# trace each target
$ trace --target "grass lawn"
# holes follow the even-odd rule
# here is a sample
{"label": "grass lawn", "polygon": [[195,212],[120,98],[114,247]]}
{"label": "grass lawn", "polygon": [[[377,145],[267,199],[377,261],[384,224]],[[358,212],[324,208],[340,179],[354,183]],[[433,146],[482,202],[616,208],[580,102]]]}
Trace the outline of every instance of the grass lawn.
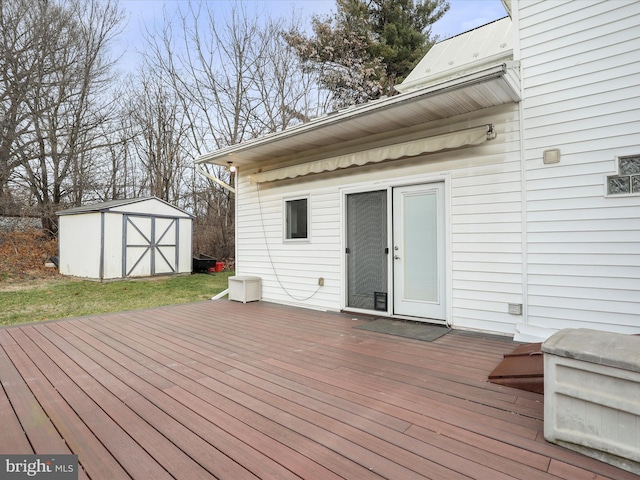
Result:
{"label": "grass lawn", "polygon": [[138,309],[206,300],[227,288],[227,279],[234,272],[222,272],[213,274],[199,274],[104,282],[99,282],[58,277],[53,280],[39,281],[14,285],[0,283],[0,326],[23,323]]}

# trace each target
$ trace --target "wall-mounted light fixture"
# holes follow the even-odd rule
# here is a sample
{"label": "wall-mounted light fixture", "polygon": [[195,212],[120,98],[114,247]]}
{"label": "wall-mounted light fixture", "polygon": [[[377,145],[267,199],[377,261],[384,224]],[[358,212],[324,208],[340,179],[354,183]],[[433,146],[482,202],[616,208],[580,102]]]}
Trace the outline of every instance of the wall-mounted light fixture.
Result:
{"label": "wall-mounted light fixture", "polygon": [[543,163],[546,164],[552,164],[559,163],[560,161],[560,150],[558,149],[548,149],[543,152]]}
{"label": "wall-mounted light fixture", "polygon": [[232,173],[236,172],[236,168],[231,161],[230,161],[226,163],[228,163],[228,170]]}

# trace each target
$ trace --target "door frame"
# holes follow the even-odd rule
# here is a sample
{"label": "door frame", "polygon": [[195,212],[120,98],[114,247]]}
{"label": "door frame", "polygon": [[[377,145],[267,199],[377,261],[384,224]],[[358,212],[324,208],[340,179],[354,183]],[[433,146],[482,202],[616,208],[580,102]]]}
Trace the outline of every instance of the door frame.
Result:
{"label": "door frame", "polygon": [[[443,181],[432,183],[422,183],[408,186],[394,187],[392,191],[394,217],[393,221],[394,291],[394,316],[406,316],[412,318],[427,318],[431,321],[443,323],[446,321],[446,300],[445,287],[447,275],[445,261],[445,248],[444,187]],[[418,198],[433,201],[433,230],[420,227],[421,222],[406,222],[406,214],[409,200]],[[415,281],[419,284],[425,280],[425,271],[434,273],[436,298],[432,301],[424,298],[405,298],[405,294],[410,296]],[[419,263],[422,252],[428,252],[424,245],[420,245],[415,242],[415,235],[429,236],[435,232],[435,241],[430,252],[435,263],[425,258],[422,265],[425,270],[412,265],[406,259],[411,253],[415,259]],[[420,205],[418,212],[421,218],[427,213],[426,205]],[[415,276],[414,280],[408,282],[407,277],[412,270]],[[420,290],[414,290],[413,295],[421,296]],[[416,233],[413,235],[407,234],[407,230]],[[413,249],[409,246],[413,243]]]}
{"label": "door frame", "polygon": [[[397,318],[430,323],[452,325],[452,272],[451,249],[451,193],[450,189],[451,181],[451,172],[440,172],[432,175],[418,175],[380,181],[362,183],[341,187],[340,221],[341,225],[341,302],[341,309],[345,311],[381,317]],[[431,183],[442,183],[444,188],[444,231],[445,244],[444,249],[445,279],[444,283],[445,309],[445,320],[406,316],[394,314],[393,287],[393,256],[392,252],[393,238],[393,210],[392,197],[394,188],[415,185],[428,184]],[[347,247],[346,204],[346,198],[347,194],[367,192],[378,190],[387,190],[387,242],[391,252],[387,256],[388,268],[387,311],[367,310],[348,307],[347,289],[348,285],[345,248]]]}
{"label": "door frame", "polygon": [[[174,274],[178,272],[179,266],[179,244],[180,234],[179,229],[180,221],[178,217],[132,213],[123,213],[122,218],[122,278],[135,277],[141,275],[134,275],[134,271],[143,260],[148,253],[149,257],[149,273],[141,276],[152,276],[157,274],[156,269],[157,261],[156,257],[162,257],[171,271],[160,274]],[[137,244],[129,243],[130,238],[128,233],[131,229],[136,230],[143,239],[143,243]],[[150,231],[148,236],[142,231],[136,223],[136,219],[150,220]],[[130,264],[127,260],[129,248],[133,249],[137,248],[144,249]],[[163,247],[171,247],[175,248],[173,258],[169,259],[161,251]],[[165,220],[170,222],[164,230],[155,228],[157,220]],[[172,228],[174,232],[173,239],[169,239],[166,235]],[[168,240],[173,240],[173,243],[159,243]]]}

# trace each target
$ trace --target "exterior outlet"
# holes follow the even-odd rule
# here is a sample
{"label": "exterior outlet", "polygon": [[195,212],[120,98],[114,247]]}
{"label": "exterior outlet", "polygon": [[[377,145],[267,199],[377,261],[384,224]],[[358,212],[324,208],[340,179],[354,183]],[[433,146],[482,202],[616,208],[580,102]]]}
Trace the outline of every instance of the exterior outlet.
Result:
{"label": "exterior outlet", "polygon": [[324,279],[323,277],[319,277],[318,280],[318,286],[324,286]]}

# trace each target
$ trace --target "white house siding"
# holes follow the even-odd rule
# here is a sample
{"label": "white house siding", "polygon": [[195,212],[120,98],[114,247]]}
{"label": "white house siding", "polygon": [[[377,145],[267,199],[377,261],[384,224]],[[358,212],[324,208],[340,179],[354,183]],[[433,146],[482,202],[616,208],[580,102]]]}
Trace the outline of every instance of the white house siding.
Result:
{"label": "white house siding", "polygon": [[178,244],[179,248],[178,265],[177,265],[179,273],[189,273],[192,269],[192,257],[193,259],[192,250],[193,226],[193,221],[189,218],[181,218],[178,220],[179,224],[179,233]]}
{"label": "white house siding", "polygon": [[[449,319],[455,327],[513,333],[517,317],[508,314],[508,303],[522,303],[522,222],[520,145],[518,139],[518,107],[514,104],[480,111],[431,124],[423,136],[429,136],[492,122],[496,126],[497,137],[478,147],[439,153],[417,158],[361,167],[256,186],[249,181],[249,172],[240,172],[238,202],[237,272],[241,275],[255,275],[262,278],[263,300],[331,310],[344,308],[342,198],[344,189],[369,189],[384,188],[408,179],[446,179],[447,209]],[[309,195],[311,212],[310,243],[283,243],[283,199]],[[318,287],[318,277],[326,279],[323,287]]]}
{"label": "white house siding", "polygon": [[[528,279],[528,322],[530,326],[554,329],[569,327],[585,327],[635,333],[640,326],[640,196],[605,197],[605,177],[616,172],[615,156],[640,153],[640,2],[622,1],[519,1],[520,39],[524,85],[524,151],[526,159]],[[543,150],[557,147],[561,152],[560,164],[543,165]]]}
{"label": "white house siding", "polygon": [[104,231],[107,232],[104,239],[104,264],[103,279],[123,278],[122,268],[123,248],[123,214],[106,212],[104,215]]}
{"label": "white house siding", "polygon": [[99,278],[100,270],[99,257],[100,259],[101,238],[100,213],[89,213],[91,214],[60,216],[59,221],[59,270],[61,274],[92,278]]}
{"label": "white house siding", "polygon": [[[310,187],[303,182],[281,187],[261,186],[259,194],[256,185],[251,185],[245,177],[241,177],[238,200],[237,274],[242,275],[254,275],[262,278],[262,299],[281,303],[308,306],[331,310],[339,309],[340,287],[340,198],[336,188]],[[302,243],[288,243],[283,241],[283,219],[284,199],[308,195],[311,212],[310,241]],[[325,286],[318,288],[318,277],[325,278]],[[242,208],[247,204],[251,204],[253,208]]]}

